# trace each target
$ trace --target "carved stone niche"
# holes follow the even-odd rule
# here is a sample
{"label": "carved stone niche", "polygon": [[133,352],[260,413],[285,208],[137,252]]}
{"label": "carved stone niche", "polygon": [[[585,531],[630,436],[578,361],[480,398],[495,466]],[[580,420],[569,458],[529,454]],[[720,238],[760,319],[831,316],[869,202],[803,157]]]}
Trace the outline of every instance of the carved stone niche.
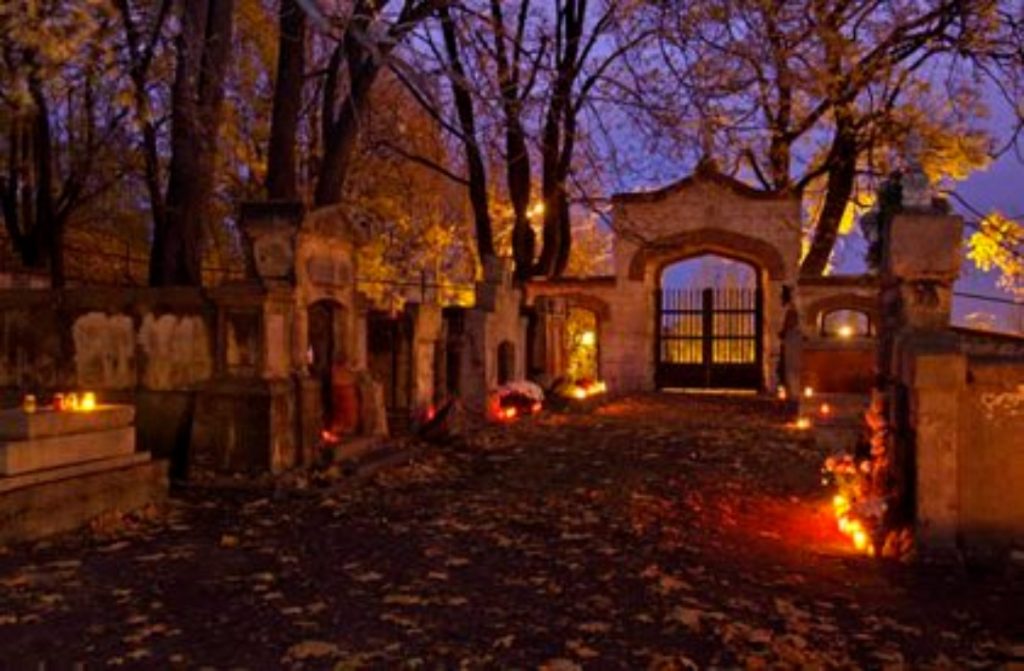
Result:
{"label": "carved stone niche", "polygon": [[295,282],[295,257],[297,236],[305,214],[305,208],[301,203],[289,201],[243,202],[240,215],[240,226],[245,242],[249,278],[265,284],[290,284]]}

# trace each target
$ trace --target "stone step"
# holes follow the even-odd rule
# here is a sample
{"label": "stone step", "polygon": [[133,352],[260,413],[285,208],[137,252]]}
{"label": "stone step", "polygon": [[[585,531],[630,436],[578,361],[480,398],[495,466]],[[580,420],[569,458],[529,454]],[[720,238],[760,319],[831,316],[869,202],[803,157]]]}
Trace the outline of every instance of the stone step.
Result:
{"label": "stone step", "polygon": [[130,454],[135,451],[135,429],[128,427],[51,437],[0,443],[0,475],[13,475],[35,471],[56,468],[101,459]]}
{"label": "stone step", "polygon": [[42,409],[29,414],[19,408],[0,410],[0,441],[19,441],[63,435],[85,433],[132,426],[135,415],[135,407],[130,405],[101,405],[91,411],[57,411]]}
{"label": "stone step", "polygon": [[102,515],[113,512],[127,513],[164,500],[168,492],[168,463],[162,460],[156,461],[147,460],[142,462],[61,479],[42,482],[0,493],[0,544],[33,540],[54,534],[74,530]]}
{"label": "stone step", "polygon": [[123,455],[84,462],[68,466],[35,471],[12,476],[0,477],[0,494],[33,485],[63,480],[147,462],[152,458],[148,451]]}

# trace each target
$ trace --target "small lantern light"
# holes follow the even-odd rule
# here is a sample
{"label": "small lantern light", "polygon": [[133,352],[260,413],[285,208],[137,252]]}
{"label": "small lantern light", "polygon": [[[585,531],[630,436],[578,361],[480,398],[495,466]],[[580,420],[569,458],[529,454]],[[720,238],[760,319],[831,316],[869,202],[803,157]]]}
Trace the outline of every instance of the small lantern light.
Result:
{"label": "small lantern light", "polygon": [[81,410],[87,412],[95,410],[97,404],[95,392],[85,392],[82,396],[79,408]]}
{"label": "small lantern light", "polygon": [[35,395],[31,394],[26,394],[23,400],[22,408],[24,412],[29,413],[34,413],[37,409],[37,401]]}
{"label": "small lantern light", "polygon": [[822,403],[819,408],[819,413],[824,417],[829,417],[832,413],[832,409],[829,403]]}
{"label": "small lantern light", "polygon": [[806,386],[803,391],[803,394],[805,398],[812,398],[814,395],[814,390],[811,386]]}
{"label": "small lantern light", "polygon": [[812,425],[810,418],[806,417],[800,417],[796,419],[795,425],[797,429],[801,430],[805,430],[810,429]]}
{"label": "small lantern light", "polygon": [[594,331],[587,330],[583,332],[580,336],[580,344],[585,347],[594,347],[596,344],[596,335]]}
{"label": "small lantern light", "polygon": [[838,328],[837,334],[840,338],[847,339],[851,338],[854,334],[854,328],[846,323]]}
{"label": "small lantern light", "polygon": [[66,396],[64,401],[66,410],[75,411],[79,409],[79,400],[77,394],[72,392]]}
{"label": "small lantern light", "polygon": [[777,388],[776,395],[778,400],[784,401],[788,398],[788,394],[785,386],[779,385]]}

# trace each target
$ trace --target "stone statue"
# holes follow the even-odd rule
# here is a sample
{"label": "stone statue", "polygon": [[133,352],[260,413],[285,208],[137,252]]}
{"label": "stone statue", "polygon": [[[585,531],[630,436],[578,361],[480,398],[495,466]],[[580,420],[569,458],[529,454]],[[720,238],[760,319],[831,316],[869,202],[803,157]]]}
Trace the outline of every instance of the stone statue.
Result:
{"label": "stone statue", "polygon": [[912,131],[906,142],[905,149],[905,155],[906,167],[901,181],[902,191],[902,204],[905,208],[914,209],[931,209],[933,196],[930,182],[922,167],[921,158],[924,148],[923,140],[918,133]]}

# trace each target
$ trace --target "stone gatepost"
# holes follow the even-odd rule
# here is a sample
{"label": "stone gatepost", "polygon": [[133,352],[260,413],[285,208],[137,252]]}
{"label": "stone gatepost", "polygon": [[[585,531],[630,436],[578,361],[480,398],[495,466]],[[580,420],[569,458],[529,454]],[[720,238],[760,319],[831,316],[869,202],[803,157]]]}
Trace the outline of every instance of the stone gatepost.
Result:
{"label": "stone gatepost", "polygon": [[953,548],[957,526],[958,506],[957,465],[958,397],[966,381],[966,361],[956,336],[949,330],[953,284],[960,273],[962,220],[941,203],[922,193],[920,169],[913,169],[903,179],[902,203],[881,230],[881,289],[880,298],[879,367],[884,391],[875,404],[886,408],[889,459],[889,481],[896,491],[896,520],[915,523],[919,546],[926,551]]}
{"label": "stone gatepost", "polygon": [[248,244],[248,279],[213,289],[208,293],[216,308],[214,376],[200,392],[194,417],[190,464],[207,472],[278,472],[299,463],[310,439],[301,419],[315,414],[302,407],[302,380],[296,380],[295,346],[293,342],[295,317],[295,243],[305,211],[299,203],[252,203],[242,207],[241,228]]}
{"label": "stone gatepost", "polygon": [[436,358],[443,331],[442,312],[440,306],[435,304],[409,303],[405,309],[409,314],[412,327],[412,339],[410,409],[413,420],[422,420],[429,408],[434,405],[438,375]]}
{"label": "stone gatepost", "polygon": [[525,349],[526,319],[522,313],[522,291],[513,284],[511,259],[494,258],[485,263],[483,281],[476,284],[476,305],[465,312],[463,342],[459,368],[461,397],[466,406],[481,411],[485,408],[489,392],[499,384],[500,373],[499,350],[511,347],[510,370],[506,370],[510,380],[525,378]]}

